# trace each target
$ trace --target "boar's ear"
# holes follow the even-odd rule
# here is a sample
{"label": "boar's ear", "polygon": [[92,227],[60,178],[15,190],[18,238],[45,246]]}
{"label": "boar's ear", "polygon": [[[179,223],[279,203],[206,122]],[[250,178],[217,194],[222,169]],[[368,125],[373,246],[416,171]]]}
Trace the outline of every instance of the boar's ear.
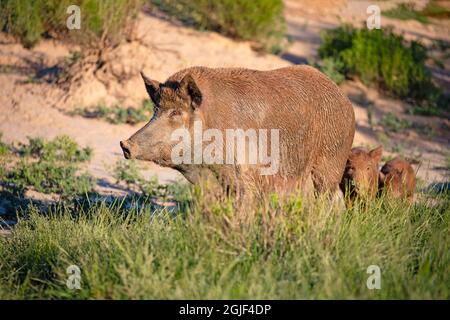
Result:
{"label": "boar's ear", "polygon": [[374,149],[369,152],[370,157],[376,161],[377,163],[380,162],[382,156],[383,148],[384,147],[380,146]]}
{"label": "boar's ear", "polygon": [[160,83],[158,81],[149,79],[149,78],[145,76],[143,72],[141,72],[141,75],[143,79],[145,84],[146,90],[150,97],[153,102],[156,103],[156,92],[158,91]]}
{"label": "boar's ear", "polygon": [[191,100],[191,104],[194,110],[200,106],[202,99],[202,94],[200,90],[191,75],[187,74],[187,76],[186,74],[182,80],[181,80],[179,88],[180,92],[184,94],[189,96]]}

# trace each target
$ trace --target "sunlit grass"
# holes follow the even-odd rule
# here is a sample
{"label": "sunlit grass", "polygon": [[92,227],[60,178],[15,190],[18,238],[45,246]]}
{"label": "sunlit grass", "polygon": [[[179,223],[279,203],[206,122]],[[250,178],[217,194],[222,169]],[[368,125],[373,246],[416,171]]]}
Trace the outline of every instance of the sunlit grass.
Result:
{"label": "sunlit grass", "polygon": [[[425,197],[414,205],[378,200],[366,207],[355,206],[350,210],[339,212],[331,208],[324,198],[306,201],[296,196],[282,203],[274,198],[241,209],[235,208],[232,199],[212,200],[198,190],[194,190],[192,204],[176,215],[163,211],[151,212],[148,206],[125,206],[120,201],[112,204],[96,203],[74,209],[64,205],[45,213],[31,206],[26,213],[27,219],[21,220],[14,229],[12,237],[0,239],[0,298],[48,298],[177,299],[243,299],[376,298],[402,299],[433,298],[448,299],[450,278],[450,233],[448,197]],[[78,265],[81,270],[81,290],[72,290],[66,287],[67,274],[66,270],[69,265]],[[366,286],[369,265],[378,265],[381,270],[381,290],[369,290]]]}

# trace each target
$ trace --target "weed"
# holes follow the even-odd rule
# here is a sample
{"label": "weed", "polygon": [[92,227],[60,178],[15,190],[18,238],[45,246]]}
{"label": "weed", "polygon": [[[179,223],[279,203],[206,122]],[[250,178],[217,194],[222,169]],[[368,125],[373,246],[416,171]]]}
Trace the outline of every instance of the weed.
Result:
{"label": "weed", "polygon": [[450,16],[450,10],[441,6],[434,1],[429,1],[425,8],[421,10],[416,10],[414,3],[401,3],[396,7],[383,13],[385,16],[396,19],[403,20],[416,20],[424,24],[429,24],[429,19],[427,18],[448,19]]}
{"label": "weed", "polygon": [[381,125],[386,129],[393,132],[401,132],[411,127],[411,123],[405,119],[401,119],[397,117],[394,113],[390,112],[389,112],[384,115],[383,116],[380,122],[380,126]]}
{"label": "weed", "polygon": [[149,100],[145,100],[141,108],[131,108],[133,107],[124,108],[117,106],[111,107],[107,107],[103,105],[100,105],[94,108],[77,109],[70,115],[79,115],[88,118],[95,118],[104,119],[109,122],[113,124],[121,124],[125,123],[133,125],[142,122],[149,120],[153,111],[153,104]]}
{"label": "weed", "polygon": [[427,24],[429,23],[428,19],[421,11],[417,11],[413,3],[401,3],[396,7],[390,10],[383,12],[383,16],[384,15],[391,18],[402,20],[416,20],[422,23]]}
{"label": "weed", "polygon": [[78,164],[90,160],[92,153],[92,149],[88,148],[80,149],[74,140],[66,136],[60,136],[51,141],[47,142],[39,138],[29,138],[28,144],[21,144],[18,148],[14,149],[15,154],[19,155],[21,158],[8,168],[3,165],[3,186],[8,191],[20,197],[30,188],[43,193],[58,193],[64,197],[84,193],[92,190],[93,186],[93,180],[86,174],[78,174],[79,168]]}

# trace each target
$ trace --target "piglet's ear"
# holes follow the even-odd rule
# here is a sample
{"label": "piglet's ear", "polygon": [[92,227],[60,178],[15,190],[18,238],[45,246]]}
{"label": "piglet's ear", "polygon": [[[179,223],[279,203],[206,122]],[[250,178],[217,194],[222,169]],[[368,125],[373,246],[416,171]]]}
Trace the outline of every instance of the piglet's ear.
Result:
{"label": "piglet's ear", "polygon": [[184,77],[180,82],[179,88],[180,92],[181,93],[190,97],[191,105],[193,109],[195,109],[199,107],[202,101],[202,94],[195,81],[190,74],[188,74],[184,76]]}
{"label": "piglet's ear", "polygon": [[146,90],[149,95],[149,96],[154,103],[156,103],[156,94],[159,89],[160,84],[158,81],[149,79],[149,78],[145,76],[143,72],[141,72],[141,77],[143,78]]}
{"label": "piglet's ear", "polygon": [[380,146],[374,149],[369,152],[370,157],[376,161],[377,163],[380,162],[382,156],[383,148],[384,147]]}

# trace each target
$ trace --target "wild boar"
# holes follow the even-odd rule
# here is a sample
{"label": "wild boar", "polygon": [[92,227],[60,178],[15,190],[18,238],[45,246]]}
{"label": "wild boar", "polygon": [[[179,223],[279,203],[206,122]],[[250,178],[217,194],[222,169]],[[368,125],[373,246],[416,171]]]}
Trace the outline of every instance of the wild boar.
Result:
{"label": "wild boar", "polygon": [[352,149],[348,157],[340,187],[342,191],[346,196],[346,199],[351,202],[358,197],[365,200],[372,200],[376,196],[378,189],[378,167],[383,151],[382,146],[380,146],[370,151],[362,147],[357,147]]}
{"label": "wild boar", "polygon": [[379,176],[379,187],[380,193],[385,193],[388,198],[397,198],[407,199],[411,202],[413,200],[416,183],[415,171],[409,162],[399,157],[396,157],[385,164],[381,169]]}
{"label": "wild boar", "polygon": [[[120,143],[125,157],[151,161],[178,170],[193,184],[206,177],[214,179],[222,187],[249,190],[288,192],[298,189],[322,192],[337,192],[355,133],[355,119],[352,104],[335,83],[311,66],[294,66],[269,71],[261,71],[239,68],[221,68],[193,67],[177,72],[162,83],[142,75],[146,89],[155,107],[152,119],[128,139]],[[195,154],[196,144],[205,151],[212,135],[205,136],[208,129],[216,139],[227,136],[226,142],[217,145],[213,157],[218,161],[202,161],[202,154]],[[186,130],[194,139],[185,139],[190,146],[180,153],[188,160],[195,160],[182,162],[173,160],[175,147],[179,151],[180,140],[174,139],[173,133],[178,130]],[[241,144],[228,141],[231,130],[239,131],[244,138]],[[266,142],[261,139],[265,129],[278,134],[266,134]],[[228,153],[223,157],[234,162],[221,161],[220,153]],[[238,157],[246,158],[247,162],[235,162]],[[271,148],[270,153],[263,150],[268,144]],[[256,158],[256,162],[250,162],[252,153]],[[274,169],[267,173],[261,169]],[[255,147],[261,149],[255,154]],[[196,131],[200,127],[200,136]],[[255,135],[260,135],[258,140]]]}

